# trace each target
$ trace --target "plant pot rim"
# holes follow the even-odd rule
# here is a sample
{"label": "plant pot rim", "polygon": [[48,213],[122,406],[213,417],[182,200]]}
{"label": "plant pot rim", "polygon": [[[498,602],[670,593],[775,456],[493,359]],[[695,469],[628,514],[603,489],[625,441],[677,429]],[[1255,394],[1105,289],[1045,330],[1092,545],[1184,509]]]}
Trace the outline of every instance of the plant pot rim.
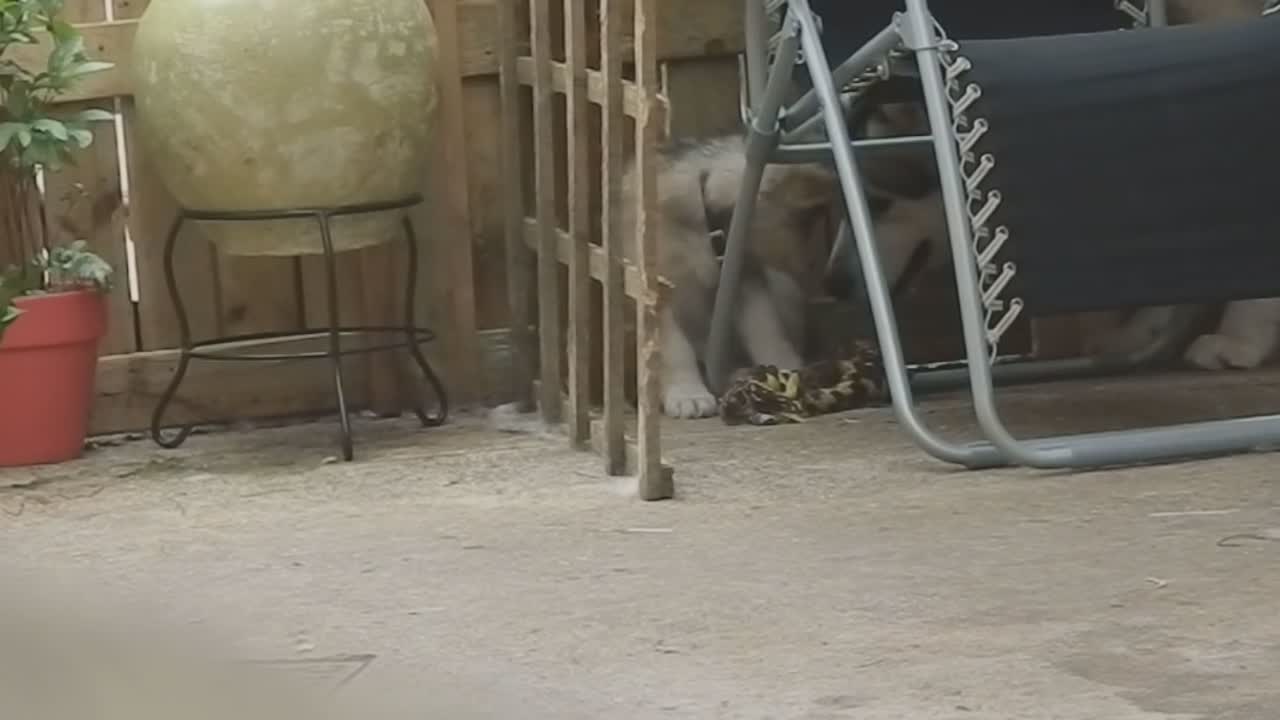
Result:
{"label": "plant pot rim", "polygon": [[15,299],[15,304],[22,312],[0,339],[0,352],[98,341],[105,335],[108,318],[106,295],[94,287],[74,290],[23,296]]}
{"label": "plant pot rim", "polygon": [[91,287],[84,287],[68,290],[48,291],[18,296],[14,298],[14,304],[19,305],[29,302],[62,297],[90,293],[99,293],[106,294],[102,289]]}

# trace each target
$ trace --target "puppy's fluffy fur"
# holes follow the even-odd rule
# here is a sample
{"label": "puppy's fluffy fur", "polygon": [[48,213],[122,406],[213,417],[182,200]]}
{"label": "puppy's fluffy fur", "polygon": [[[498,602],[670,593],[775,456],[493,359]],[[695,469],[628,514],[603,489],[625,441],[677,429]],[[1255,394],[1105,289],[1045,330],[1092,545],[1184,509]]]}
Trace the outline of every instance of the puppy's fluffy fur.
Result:
{"label": "puppy's fluffy fur", "polygon": [[[658,230],[659,272],[674,288],[661,320],[663,409],[667,415],[680,418],[706,417],[717,412],[717,401],[704,380],[703,366],[720,266],[712,231],[727,231],[745,168],[745,139],[739,135],[700,141],[677,143],[661,151],[656,169],[660,223]],[[824,234],[814,232],[839,191],[832,172],[819,165],[771,165],[765,171],[748,242],[748,254],[736,308],[734,353],[740,364],[770,364],[791,369],[802,364],[805,288],[813,286],[813,275],[824,267],[829,247]],[[632,167],[623,179],[618,231],[625,239],[635,220],[635,173]],[[634,257],[633,243],[627,242],[628,252]]]}

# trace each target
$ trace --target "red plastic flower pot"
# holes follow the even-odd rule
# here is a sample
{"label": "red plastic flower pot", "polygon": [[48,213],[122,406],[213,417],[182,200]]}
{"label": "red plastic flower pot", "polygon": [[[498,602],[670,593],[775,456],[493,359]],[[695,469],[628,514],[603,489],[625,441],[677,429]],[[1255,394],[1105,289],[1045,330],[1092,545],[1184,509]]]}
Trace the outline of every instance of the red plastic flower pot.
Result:
{"label": "red plastic flower pot", "polygon": [[107,327],[107,307],[104,294],[96,291],[86,290],[18,298],[16,305],[23,312],[0,338],[0,467],[55,463],[77,458],[82,454],[92,405],[99,342]]}

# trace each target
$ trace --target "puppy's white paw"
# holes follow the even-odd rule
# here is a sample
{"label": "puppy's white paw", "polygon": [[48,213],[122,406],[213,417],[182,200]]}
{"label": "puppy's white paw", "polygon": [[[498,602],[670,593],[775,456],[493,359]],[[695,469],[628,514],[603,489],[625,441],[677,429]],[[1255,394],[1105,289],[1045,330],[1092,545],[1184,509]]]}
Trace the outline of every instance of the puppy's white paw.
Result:
{"label": "puppy's white paw", "polygon": [[1253,369],[1259,367],[1266,358],[1267,348],[1264,344],[1230,336],[1217,334],[1208,334],[1200,337],[1192,343],[1184,354],[1184,359],[1191,365],[1197,368],[1207,370],[1238,369]]}
{"label": "puppy's white paw", "polygon": [[663,402],[664,413],[669,417],[685,419],[703,418],[715,415],[718,411],[718,404],[716,398],[700,383],[676,383],[664,389]]}

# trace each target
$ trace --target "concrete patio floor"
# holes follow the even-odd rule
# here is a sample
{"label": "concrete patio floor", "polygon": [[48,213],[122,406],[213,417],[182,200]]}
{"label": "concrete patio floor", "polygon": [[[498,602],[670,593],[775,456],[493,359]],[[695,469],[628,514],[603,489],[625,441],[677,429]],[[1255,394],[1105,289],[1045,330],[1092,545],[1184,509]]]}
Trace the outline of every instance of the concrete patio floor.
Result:
{"label": "concrete patio floor", "polygon": [[[726,428],[716,420],[668,424],[668,459],[677,467],[678,500],[645,504],[627,497],[627,482],[604,480],[597,456],[569,450],[558,435],[497,433],[482,416],[462,417],[446,428],[422,432],[407,421],[360,421],[356,464],[332,463],[333,422],[193,436],[178,452],[135,441],[101,449],[72,465],[0,473],[1,585],[47,576],[140,606],[175,624],[216,629],[243,657],[302,659],[365,656],[369,665],[353,684],[402,694],[426,718],[725,718],[793,720],[941,718],[1105,720],[1173,719],[1268,720],[1280,716],[1280,467],[1274,454],[1080,474],[1007,470],[973,473],[944,467],[910,447],[887,411],[879,408],[778,428]],[[1280,378],[1271,373],[1058,384],[1011,391],[1008,405],[1017,429],[1075,431],[1280,409]],[[962,397],[927,400],[930,421],[955,436],[974,435]]]}

